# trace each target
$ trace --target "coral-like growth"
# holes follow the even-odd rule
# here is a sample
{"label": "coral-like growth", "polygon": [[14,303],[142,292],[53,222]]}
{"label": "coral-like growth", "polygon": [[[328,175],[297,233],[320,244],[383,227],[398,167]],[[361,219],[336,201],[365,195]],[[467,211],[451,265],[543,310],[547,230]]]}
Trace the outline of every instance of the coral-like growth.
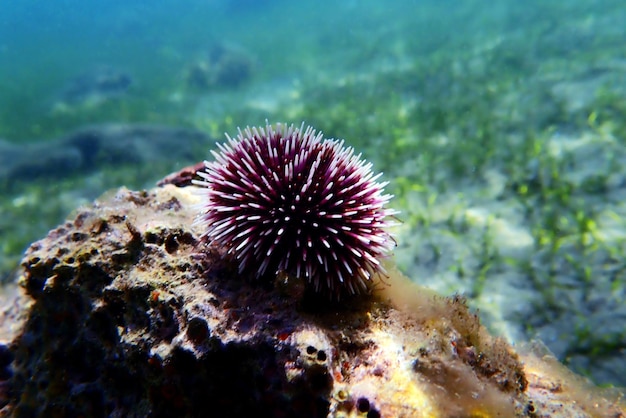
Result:
{"label": "coral-like growth", "polygon": [[373,297],[356,298],[314,315],[300,308],[301,302],[267,286],[231,281],[219,248],[200,256],[197,252],[199,229],[191,226],[199,199],[188,187],[167,186],[144,192],[121,190],[84,209],[26,250],[19,281],[24,292],[4,300],[0,317],[0,417],[200,417],[370,417],[526,417],[625,417],[626,412],[620,392],[600,390],[565,373],[554,357],[547,363],[545,351],[519,355],[502,340],[492,338],[459,298],[442,298],[410,281],[389,263],[386,267],[390,285],[373,290]]}
{"label": "coral-like growth", "polygon": [[335,295],[361,292],[367,289],[373,273],[382,270],[379,259],[392,249],[395,243],[386,230],[395,211],[384,207],[392,197],[382,190],[387,183],[377,181],[380,176],[371,171],[372,166],[341,141],[326,139],[312,128],[279,125],[275,128],[268,124],[263,128],[247,128],[234,139],[228,136],[228,143],[219,146],[220,152],[213,152],[216,161],[206,163],[206,171],[197,173],[204,179],[194,183],[206,188],[204,208],[199,220],[206,228],[203,237],[205,241],[225,246],[238,262],[240,272],[260,277],[267,273],[285,272],[293,276],[306,279],[318,291]]}

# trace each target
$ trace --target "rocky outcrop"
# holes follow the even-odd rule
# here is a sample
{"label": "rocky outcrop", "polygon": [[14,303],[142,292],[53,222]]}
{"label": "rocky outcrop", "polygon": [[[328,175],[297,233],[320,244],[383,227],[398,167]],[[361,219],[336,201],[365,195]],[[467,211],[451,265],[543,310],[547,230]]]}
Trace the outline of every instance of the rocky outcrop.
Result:
{"label": "rocky outcrop", "polygon": [[110,100],[121,97],[127,94],[133,83],[133,79],[131,75],[125,72],[110,66],[98,66],[80,74],[68,81],[62,90],[54,104],[53,111],[63,111],[71,108],[84,106],[93,107]]}
{"label": "rocky outcrop", "polygon": [[9,187],[22,180],[30,181],[38,177],[55,178],[65,178],[73,174],[92,172],[102,168],[127,164],[146,165],[173,159],[194,161],[193,147],[212,142],[204,133],[191,129],[135,124],[104,124],[84,127],[56,140],[16,145],[0,140],[0,187],[5,186]]}
{"label": "rocky outcrop", "polygon": [[34,416],[225,417],[372,417],[557,416],[625,416],[617,395],[594,389],[536,350],[517,353],[505,341],[490,336],[460,298],[443,298],[415,285],[391,267],[372,295],[335,302],[310,294],[298,279],[280,276],[273,281],[257,281],[239,276],[221,248],[206,248],[197,241],[201,232],[193,224],[198,200],[191,187],[179,188],[168,185],[144,193],[121,189],[78,211],[76,217],[55,229],[30,247],[22,261],[21,294],[9,299],[21,302],[6,311],[0,350],[0,398],[4,402],[3,416],[28,417]]}
{"label": "rocky outcrop", "polygon": [[253,74],[254,66],[254,60],[250,54],[242,48],[238,46],[224,43],[219,43],[214,45],[199,59],[190,66],[187,71],[185,77],[187,84],[191,89],[200,91],[204,90],[224,88],[235,88],[249,81]]}

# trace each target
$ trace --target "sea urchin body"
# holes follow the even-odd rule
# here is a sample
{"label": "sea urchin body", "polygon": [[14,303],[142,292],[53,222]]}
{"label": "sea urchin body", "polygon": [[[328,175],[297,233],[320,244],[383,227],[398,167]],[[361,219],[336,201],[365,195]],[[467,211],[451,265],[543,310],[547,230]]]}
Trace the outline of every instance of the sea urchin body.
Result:
{"label": "sea urchin body", "polygon": [[367,289],[374,273],[382,269],[379,259],[390,251],[396,244],[386,230],[395,211],[384,207],[392,196],[384,193],[383,188],[388,183],[376,181],[381,176],[372,174],[371,166],[342,141],[327,139],[310,127],[297,127],[278,124],[275,128],[268,124],[264,127],[247,128],[234,139],[227,135],[228,143],[219,146],[219,152],[212,151],[215,161],[205,163],[205,170],[197,173],[202,179],[193,183],[205,188],[203,210],[197,221],[206,228],[202,239],[225,246],[238,262],[240,272],[260,276],[282,272],[309,281],[317,291],[338,295],[342,293],[358,293]]}

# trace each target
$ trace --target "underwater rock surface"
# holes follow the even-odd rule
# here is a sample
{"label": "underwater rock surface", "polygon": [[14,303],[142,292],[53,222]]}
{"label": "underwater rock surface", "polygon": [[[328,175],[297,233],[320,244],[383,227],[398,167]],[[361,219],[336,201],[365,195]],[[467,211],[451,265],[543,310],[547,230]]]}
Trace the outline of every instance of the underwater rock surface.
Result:
{"label": "underwater rock surface", "polygon": [[102,124],[84,127],[57,139],[28,144],[13,144],[0,140],[0,185],[8,185],[22,179],[31,181],[35,178],[44,176],[48,178],[64,178],[71,174],[93,172],[105,166],[117,166],[125,164],[150,164],[171,159],[193,160],[193,154],[190,150],[195,145],[211,142],[207,135],[197,130],[162,126],[135,124]]}
{"label": "underwater rock surface", "polygon": [[192,223],[195,216],[193,187],[164,186],[143,193],[121,189],[78,211],[74,219],[49,232],[47,237],[31,245],[23,259],[19,293],[3,296],[4,315],[0,317],[0,386],[1,416],[29,417],[33,416],[238,417],[452,417],[483,416],[560,417],[625,416],[617,393],[601,391],[578,379],[543,352],[528,348],[517,353],[503,340],[490,336],[461,298],[443,298],[413,284],[392,267],[373,295],[335,303],[306,293],[301,281],[280,277],[274,283],[246,280],[224,257],[224,248],[202,248],[197,240],[201,233]]}
{"label": "underwater rock surface", "polygon": [[203,54],[202,58],[193,63],[187,71],[185,77],[188,87],[194,90],[203,90],[219,88],[235,88],[245,83],[251,78],[254,67],[254,60],[250,54],[246,50],[239,46],[223,43],[219,43],[212,46],[208,49],[207,53]]}
{"label": "underwater rock surface", "polygon": [[74,107],[89,106],[96,106],[104,102],[126,95],[133,84],[133,79],[131,75],[125,72],[110,66],[98,66],[78,75],[69,81],[58,96],[53,106],[53,111],[65,111]]}

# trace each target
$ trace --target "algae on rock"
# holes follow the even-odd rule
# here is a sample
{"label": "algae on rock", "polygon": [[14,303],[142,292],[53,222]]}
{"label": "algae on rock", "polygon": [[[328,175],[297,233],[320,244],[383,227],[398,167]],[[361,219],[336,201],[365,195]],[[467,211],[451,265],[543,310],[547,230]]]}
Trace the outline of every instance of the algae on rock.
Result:
{"label": "algae on rock", "polygon": [[76,217],[50,232],[47,237],[31,245],[22,262],[20,306],[9,310],[3,325],[14,315],[23,319],[2,336],[13,355],[12,374],[1,383],[6,392],[2,416],[113,416],[162,417],[173,416],[338,417],[581,416],[625,416],[618,396],[586,386],[554,362],[529,352],[518,353],[503,340],[490,336],[461,298],[443,298],[410,282],[392,267],[374,294],[332,304],[309,295],[296,279],[280,277],[273,284],[241,278],[224,257],[224,248],[198,246],[200,232],[193,224],[195,199],[190,187],[180,188],[168,185],[145,192],[120,190],[77,212]]}

